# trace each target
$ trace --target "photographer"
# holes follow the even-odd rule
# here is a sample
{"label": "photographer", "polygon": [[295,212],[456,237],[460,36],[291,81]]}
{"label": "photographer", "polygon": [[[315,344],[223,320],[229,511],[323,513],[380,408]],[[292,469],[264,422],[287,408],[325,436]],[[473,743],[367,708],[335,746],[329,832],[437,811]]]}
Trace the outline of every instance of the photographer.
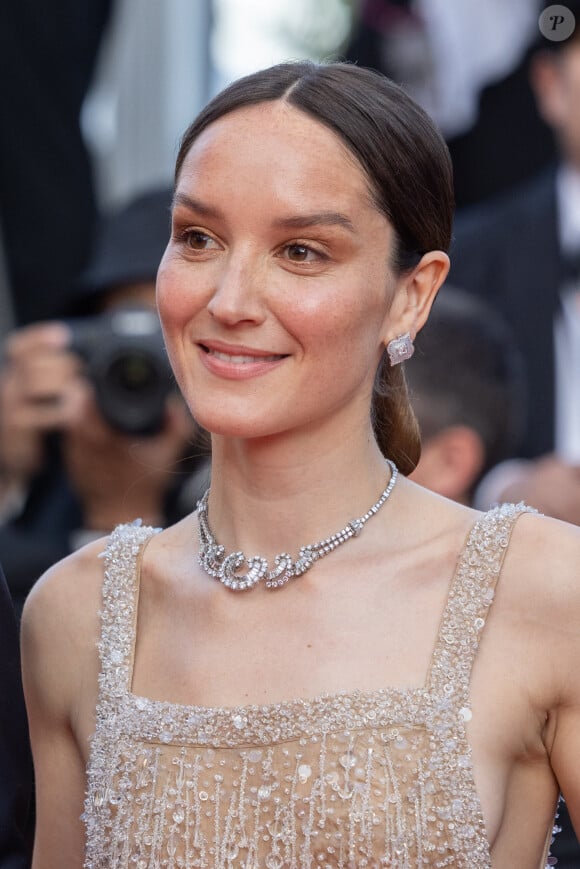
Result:
{"label": "photographer", "polygon": [[169,235],[167,191],[144,195],[104,223],[97,239],[93,261],[71,310],[76,315],[61,322],[39,323],[14,332],[7,340],[0,378],[0,507],[5,515],[0,540],[6,574],[15,602],[20,605],[35,579],[48,565],[91,538],[139,515],[146,523],[163,524],[191,508],[195,499],[195,471],[204,466],[203,451],[194,444],[197,430],[183,402],[173,390],[155,310],[155,273]]}

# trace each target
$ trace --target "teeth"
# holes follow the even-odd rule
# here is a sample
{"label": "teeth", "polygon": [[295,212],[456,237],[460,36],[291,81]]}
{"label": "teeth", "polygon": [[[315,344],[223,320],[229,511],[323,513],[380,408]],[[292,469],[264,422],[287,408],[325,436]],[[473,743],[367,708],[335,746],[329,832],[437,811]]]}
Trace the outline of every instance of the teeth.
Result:
{"label": "teeth", "polygon": [[214,350],[209,349],[210,354],[223,361],[238,364],[245,364],[259,362],[269,362],[276,361],[281,357],[276,355],[255,357],[257,356],[241,355],[232,355]]}

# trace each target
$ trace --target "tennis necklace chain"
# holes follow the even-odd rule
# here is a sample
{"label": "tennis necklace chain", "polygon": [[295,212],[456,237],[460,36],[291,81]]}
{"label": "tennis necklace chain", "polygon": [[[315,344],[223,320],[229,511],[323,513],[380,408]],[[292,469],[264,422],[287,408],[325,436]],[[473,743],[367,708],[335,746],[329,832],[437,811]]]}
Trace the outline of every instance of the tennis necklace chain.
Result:
{"label": "tennis necklace chain", "polygon": [[[391,470],[391,475],[387,486],[378,499],[365,514],[351,521],[343,528],[324,540],[301,547],[297,559],[293,560],[289,554],[284,552],[275,556],[274,566],[271,570],[267,559],[259,555],[247,557],[241,550],[226,554],[224,547],[217,542],[208,524],[208,503],[210,488],[206,491],[197,505],[198,513],[200,545],[198,560],[204,570],[232,591],[244,591],[252,588],[264,579],[267,588],[272,589],[282,587],[291,579],[307,572],[313,564],[350,539],[359,535],[367,521],[378,512],[388,499],[395,485],[398,475],[398,469],[391,460],[386,460]],[[247,564],[247,572],[239,572]]]}

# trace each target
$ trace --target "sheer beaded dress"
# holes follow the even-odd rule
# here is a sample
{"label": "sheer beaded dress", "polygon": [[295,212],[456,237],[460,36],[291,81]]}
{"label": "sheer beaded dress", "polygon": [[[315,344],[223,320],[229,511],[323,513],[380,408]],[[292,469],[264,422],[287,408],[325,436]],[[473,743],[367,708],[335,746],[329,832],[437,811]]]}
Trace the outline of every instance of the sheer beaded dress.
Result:
{"label": "sheer beaded dress", "polygon": [[101,668],[96,730],[91,745],[84,819],[87,831],[85,869],[191,869],[319,869],[447,867],[490,869],[491,861],[483,818],[475,786],[465,724],[471,717],[469,689],[471,669],[513,525],[522,508],[508,505],[492,510],[474,525],[456,567],[424,688],[345,693],[263,706],[210,708],[155,701],[131,693],[139,571],[139,552],[155,529],[135,525],[118,527],[106,550],[100,650]]}

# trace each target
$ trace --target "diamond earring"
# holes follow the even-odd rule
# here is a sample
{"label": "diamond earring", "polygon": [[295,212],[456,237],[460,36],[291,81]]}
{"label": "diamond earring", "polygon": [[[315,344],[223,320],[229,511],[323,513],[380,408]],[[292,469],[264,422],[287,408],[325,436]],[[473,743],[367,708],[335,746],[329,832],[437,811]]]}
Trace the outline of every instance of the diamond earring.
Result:
{"label": "diamond earring", "polygon": [[390,365],[393,366],[411,358],[414,352],[414,344],[408,332],[389,341],[386,348],[389,358]]}

